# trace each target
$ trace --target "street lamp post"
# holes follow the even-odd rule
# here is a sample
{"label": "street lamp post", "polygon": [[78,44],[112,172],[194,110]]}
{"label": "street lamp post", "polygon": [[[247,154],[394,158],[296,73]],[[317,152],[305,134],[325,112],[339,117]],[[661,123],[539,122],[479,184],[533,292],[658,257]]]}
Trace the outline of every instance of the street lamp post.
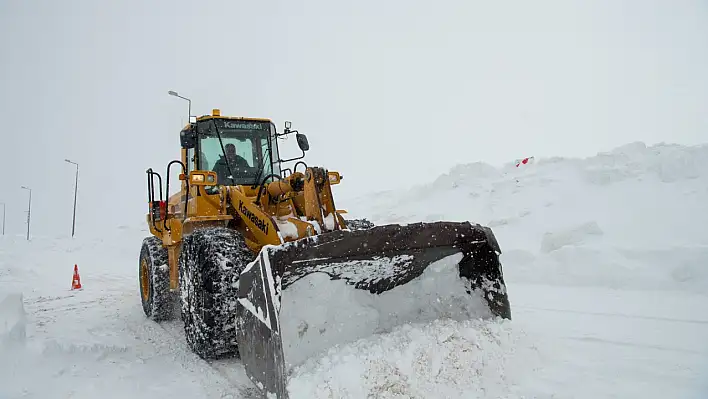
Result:
{"label": "street lamp post", "polygon": [[72,230],[72,237],[74,237],[75,231],[76,209],[77,198],[78,180],[78,174],[79,168],[78,163],[72,161],[68,159],[65,159],[65,162],[76,165],[75,187],[74,204],[73,209]]}
{"label": "street lamp post", "polygon": [[169,95],[177,97],[185,100],[188,101],[188,121],[190,117],[191,119],[191,101],[190,99],[179,95],[177,92],[171,90],[167,92]]}
{"label": "street lamp post", "polygon": [[4,203],[2,203],[3,207],[3,217],[2,232],[3,237],[5,234],[5,223],[6,211],[6,204]]}
{"label": "street lamp post", "polygon": [[28,213],[27,220],[27,240],[29,240],[30,232],[31,212],[32,189],[24,186],[21,186],[22,189],[25,189],[29,191],[29,201],[27,215]]}

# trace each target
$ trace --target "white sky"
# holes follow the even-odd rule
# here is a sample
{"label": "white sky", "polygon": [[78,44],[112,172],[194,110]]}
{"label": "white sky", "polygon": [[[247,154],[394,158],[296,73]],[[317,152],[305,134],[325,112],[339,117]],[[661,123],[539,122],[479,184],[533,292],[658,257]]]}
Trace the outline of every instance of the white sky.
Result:
{"label": "white sky", "polygon": [[[95,234],[103,227],[141,223],[147,210],[145,169],[152,167],[163,173],[167,162],[179,156],[178,132],[186,121],[187,103],[165,94],[172,89],[192,99],[193,114],[201,115],[219,107],[225,115],[271,117],[281,130],[284,120],[293,120],[293,127],[308,135],[311,147],[306,162],[342,172],[346,179],[335,191],[339,208],[347,208],[346,199],[366,191],[405,187],[429,181],[459,163],[483,161],[498,165],[528,155],[588,156],[631,141],[698,143],[708,138],[708,4],[704,1],[605,0],[583,1],[406,1],[304,2],[186,1],[4,0],[0,2],[0,103],[3,183],[0,187],[0,201],[8,203],[7,234],[25,234],[27,192],[19,188],[24,184],[34,187],[32,229],[36,234],[70,235],[74,168],[62,161],[67,157],[81,163],[76,234]],[[298,155],[294,137],[280,147],[285,156]]]}

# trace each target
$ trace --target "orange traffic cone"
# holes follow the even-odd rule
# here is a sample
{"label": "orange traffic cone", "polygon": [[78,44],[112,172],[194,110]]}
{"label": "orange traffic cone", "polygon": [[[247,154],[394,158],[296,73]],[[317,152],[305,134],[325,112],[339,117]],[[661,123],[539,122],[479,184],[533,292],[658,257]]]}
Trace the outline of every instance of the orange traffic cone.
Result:
{"label": "orange traffic cone", "polygon": [[77,265],[75,265],[74,270],[74,272],[72,280],[72,285],[71,289],[73,290],[82,288],[80,280],[80,278]]}

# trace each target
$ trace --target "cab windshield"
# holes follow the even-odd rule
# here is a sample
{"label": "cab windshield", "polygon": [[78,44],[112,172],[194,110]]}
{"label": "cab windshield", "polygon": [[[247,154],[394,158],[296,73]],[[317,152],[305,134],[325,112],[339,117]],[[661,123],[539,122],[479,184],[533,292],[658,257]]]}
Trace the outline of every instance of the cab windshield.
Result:
{"label": "cab windshield", "polygon": [[[245,185],[259,183],[270,174],[280,174],[280,170],[274,170],[274,161],[278,160],[277,148],[271,149],[269,137],[274,131],[272,123],[259,121],[216,119],[212,119],[204,121],[200,121],[197,126],[199,140],[198,147],[199,153],[198,157],[199,169],[204,170],[210,170],[216,172],[219,185]],[[218,136],[216,126],[221,136],[221,143]]]}

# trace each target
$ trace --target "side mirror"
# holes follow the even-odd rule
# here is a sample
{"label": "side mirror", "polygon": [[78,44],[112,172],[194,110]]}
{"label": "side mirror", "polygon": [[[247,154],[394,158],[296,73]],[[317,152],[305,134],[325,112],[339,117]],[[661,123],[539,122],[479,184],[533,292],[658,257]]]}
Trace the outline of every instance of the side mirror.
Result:
{"label": "side mirror", "polygon": [[296,133],[296,138],[299,148],[304,152],[309,150],[309,144],[307,138],[304,134]]}
{"label": "side mirror", "polygon": [[180,140],[182,148],[189,149],[196,147],[196,141],[197,137],[196,132],[192,129],[187,130],[182,130],[180,133]]}

